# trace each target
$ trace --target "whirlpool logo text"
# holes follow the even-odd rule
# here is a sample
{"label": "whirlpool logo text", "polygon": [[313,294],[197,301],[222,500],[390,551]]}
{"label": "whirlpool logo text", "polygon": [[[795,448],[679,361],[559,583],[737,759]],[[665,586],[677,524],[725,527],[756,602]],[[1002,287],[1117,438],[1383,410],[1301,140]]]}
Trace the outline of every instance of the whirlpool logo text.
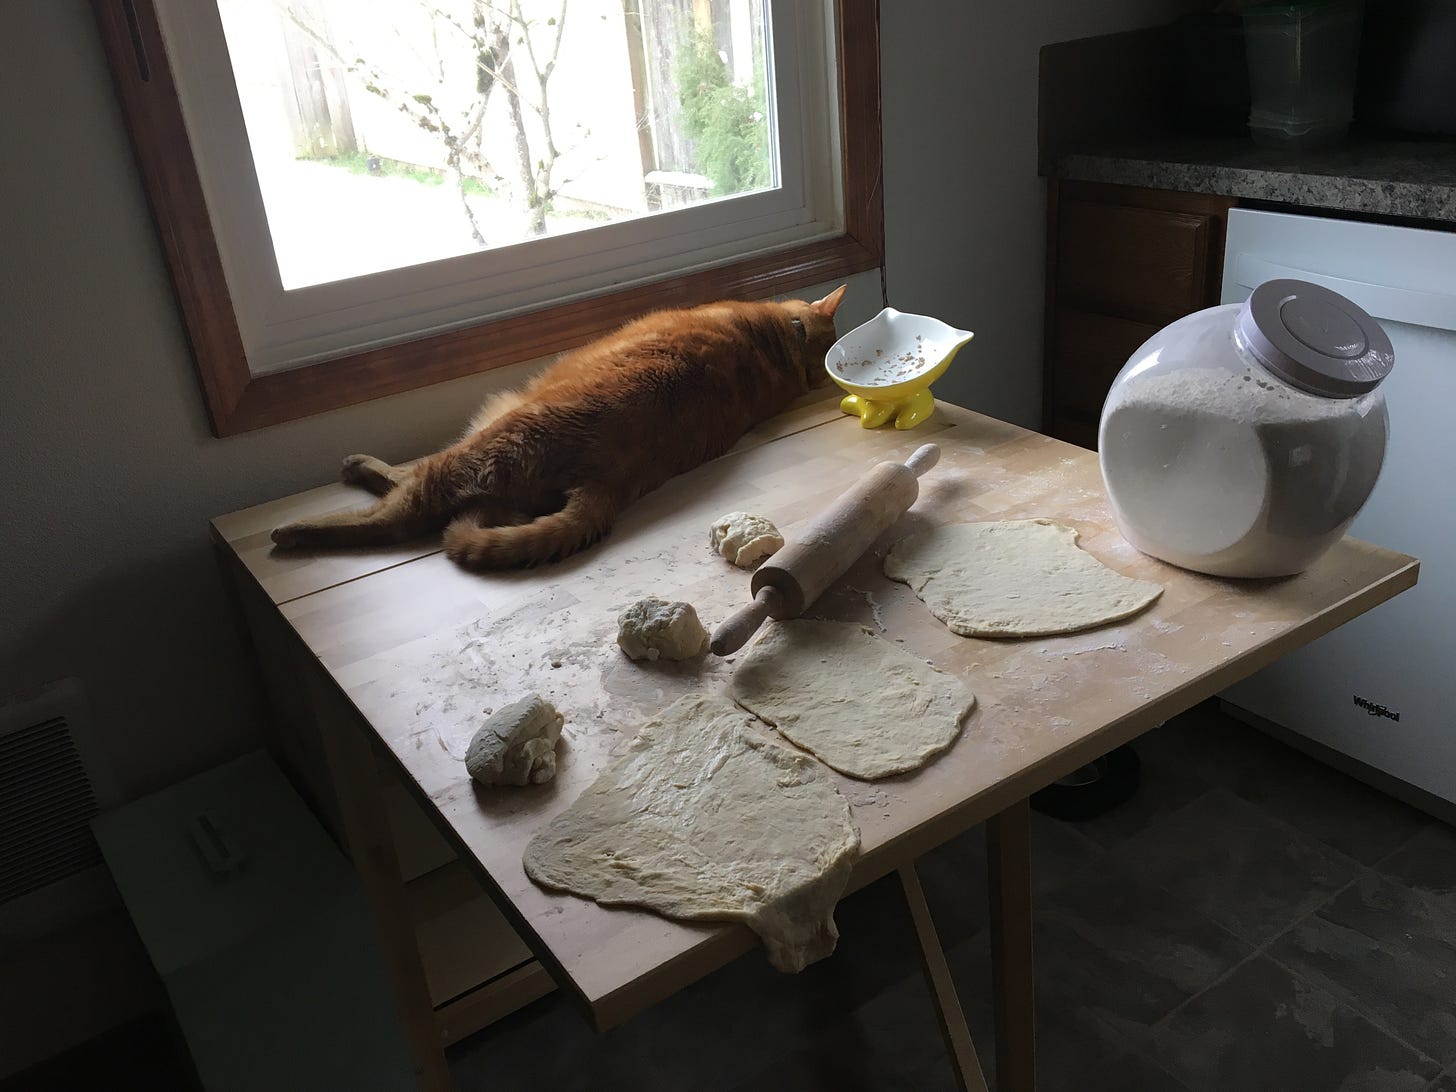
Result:
{"label": "whirlpool logo text", "polygon": [[1356,706],[1362,708],[1371,716],[1381,716],[1397,722],[1400,720],[1400,714],[1382,705],[1363,698],[1358,695],[1353,695],[1353,701]]}

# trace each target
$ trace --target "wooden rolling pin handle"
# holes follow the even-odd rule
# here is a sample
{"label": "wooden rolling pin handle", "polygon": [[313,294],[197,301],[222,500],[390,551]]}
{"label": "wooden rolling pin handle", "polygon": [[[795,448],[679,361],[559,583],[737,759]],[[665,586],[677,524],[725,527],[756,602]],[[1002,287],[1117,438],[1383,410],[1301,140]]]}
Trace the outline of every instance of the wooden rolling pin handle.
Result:
{"label": "wooden rolling pin handle", "polygon": [[937,464],[941,452],[937,444],[924,444],[903,464],[890,461],[879,463],[822,512],[803,531],[799,541],[785,546],[756,570],[751,582],[755,600],[726,619],[713,633],[709,646],[712,653],[722,657],[742,647],[767,618],[796,617],[859,558],[867,547],[913,504],[918,495],[918,478]]}
{"label": "wooden rolling pin handle", "polygon": [[716,628],[711,638],[709,648],[714,655],[725,656],[741,648],[779,604],[781,597],[779,590],[771,586],[764,586],[758,590],[753,601],[738,610]]}
{"label": "wooden rolling pin handle", "polygon": [[932,443],[923,445],[916,450],[907,460],[905,464],[917,477],[921,477],[938,463],[941,451],[938,445]]}

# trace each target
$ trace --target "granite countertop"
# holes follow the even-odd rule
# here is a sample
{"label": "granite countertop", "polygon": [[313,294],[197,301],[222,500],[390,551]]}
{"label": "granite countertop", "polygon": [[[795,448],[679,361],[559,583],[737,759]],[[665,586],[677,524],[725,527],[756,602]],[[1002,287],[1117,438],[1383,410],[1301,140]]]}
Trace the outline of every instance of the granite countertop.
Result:
{"label": "granite countertop", "polygon": [[1246,137],[1171,137],[1115,145],[1057,157],[1054,173],[1060,179],[1112,183],[1268,201],[1316,208],[1456,223],[1456,142],[1409,142],[1353,140],[1333,148],[1295,153],[1259,147]]}

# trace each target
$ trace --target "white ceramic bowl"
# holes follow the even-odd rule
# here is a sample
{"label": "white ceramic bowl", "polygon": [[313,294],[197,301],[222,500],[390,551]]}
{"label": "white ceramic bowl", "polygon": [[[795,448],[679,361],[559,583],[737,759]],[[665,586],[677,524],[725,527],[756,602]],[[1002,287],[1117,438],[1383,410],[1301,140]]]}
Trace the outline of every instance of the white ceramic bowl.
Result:
{"label": "white ceramic bowl", "polygon": [[854,394],[879,400],[894,400],[925,388],[942,374],[957,351],[974,337],[971,331],[957,329],[935,318],[886,308],[872,319],[847,333],[832,346],[826,356],[825,367],[832,379],[844,389]]}

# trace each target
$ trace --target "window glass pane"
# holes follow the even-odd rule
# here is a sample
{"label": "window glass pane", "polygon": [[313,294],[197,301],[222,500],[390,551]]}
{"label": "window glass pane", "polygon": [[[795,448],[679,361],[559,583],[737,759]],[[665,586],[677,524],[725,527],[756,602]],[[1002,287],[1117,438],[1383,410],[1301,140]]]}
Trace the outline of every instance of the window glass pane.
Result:
{"label": "window glass pane", "polygon": [[772,188],[779,174],[767,0],[276,0],[217,0],[283,286],[292,289],[423,263]]}

